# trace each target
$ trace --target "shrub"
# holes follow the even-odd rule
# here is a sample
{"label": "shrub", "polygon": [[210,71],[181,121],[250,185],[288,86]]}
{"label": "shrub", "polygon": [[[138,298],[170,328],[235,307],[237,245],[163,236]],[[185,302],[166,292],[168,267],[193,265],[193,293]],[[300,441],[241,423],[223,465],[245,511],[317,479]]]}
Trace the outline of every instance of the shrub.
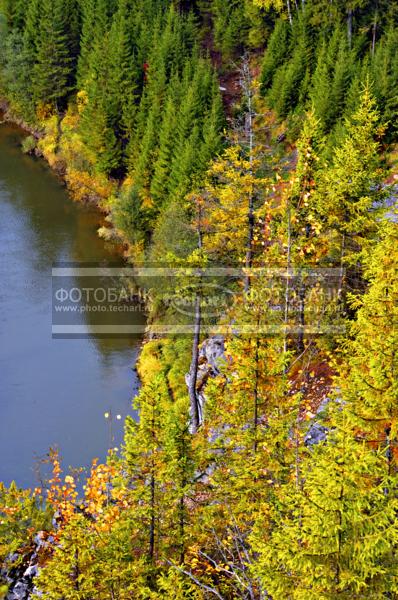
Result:
{"label": "shrub", "polygon": [[22,145],[22,149],[23,153],[28,154],[33,154],[36,148],[36,140],[33,135],[29,135],[23,140]]}

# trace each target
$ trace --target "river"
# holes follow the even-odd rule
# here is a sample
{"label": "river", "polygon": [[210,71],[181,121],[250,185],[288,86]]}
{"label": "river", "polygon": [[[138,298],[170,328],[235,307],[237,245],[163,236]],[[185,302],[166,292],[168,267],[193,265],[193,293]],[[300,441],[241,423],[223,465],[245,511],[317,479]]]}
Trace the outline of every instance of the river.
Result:
{"label": "river", "polygon": [[[139,384],[134,368],[141,340],[141,333],[128,338],[104,339],[96,335],[79,339],[52,339],[52,265],[58,262],[113,264],[118,259],[116,249],[99,239],[96,232],[99,222],[99,213],[93,208],[74,203],[56,177],[42,160],[22,154],[20,146],[23,132],[10,124],[0,124],[0,480],[7,485],[14,479],[22,487],[37,485],[37,460],[46,456],[50,447],[58,447],[64,466],[88,468],[93,458],[104,459],[110,445],[120,447],[123,434],[123,421],[127,414],[132,414],[131,402]],[[145,323],[142,313],[138,313],[134,318],[139,325]],[[105,419],[105,413],[110,413],[111,419]]]}

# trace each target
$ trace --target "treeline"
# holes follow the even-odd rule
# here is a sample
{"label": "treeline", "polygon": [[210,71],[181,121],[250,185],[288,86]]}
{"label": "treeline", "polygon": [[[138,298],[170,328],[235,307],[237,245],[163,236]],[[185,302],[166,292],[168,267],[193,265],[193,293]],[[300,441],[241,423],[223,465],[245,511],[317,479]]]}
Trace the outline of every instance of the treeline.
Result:
{"label": "treeline", "polygon": [[146,240],[158,215],[168,204],[170,199],[181,198],[189,191],[212,157],[221,147],[224,114],[217,75],[202,49],[198,13],[164,0],[119,0],[32,0],[28,2],[3,2],[1,86],[14,114],[45,131],[41,149],[49,162],[60,162],[71,188],[93,187],[102,176],[129,182],[116,202],[114,218],[116,225],[130,242]]}
{"label": "treeline", "polygon": [[370,83],[384,121],[388,124],[388,140],[395,140],[396,132],[397,108],[396,95],[394,90],[397,77],[397,8],[393,2],[383,8],[380,4],[364,3],[350,14],[350,20],[346,23],[347,15],[339,14],[332,5],[324,8],[317,18],[317,3],[311,3],[292,18],[292,22],[282,18],[277,21],[270,37],[263,61],[261,75],[261,91],[269,104],[282,120],[288,117],[297,132],[297,118],[313,106],[325,133],[331,134],[334,140],[340,134],[345,118],[352,116],[361,86],[367,79]]}

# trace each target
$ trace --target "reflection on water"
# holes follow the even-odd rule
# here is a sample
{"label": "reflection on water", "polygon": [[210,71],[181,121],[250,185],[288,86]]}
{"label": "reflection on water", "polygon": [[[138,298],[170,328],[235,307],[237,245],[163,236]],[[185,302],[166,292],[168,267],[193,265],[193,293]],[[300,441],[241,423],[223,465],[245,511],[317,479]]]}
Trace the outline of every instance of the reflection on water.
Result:
{"label": "reflection on water", "polygon": [[[133,336],[129,339],[104,339],[98,338],[67,340],[51,338],[51,269],[54,261],[112,263],[118,260],[114,250],[97,237],[98,214],[94,209],[73,204],[56,178],[42,161],[20,154],[20,130],[3,123],[0,127],[0,479],[7,484],[13,479],[23,486],[35,484],[34,457],[44,455],[50,446],[58,445],[65,465],[88,466],[94,457],[104,458],[109,442],[109,429],[103,413],[110,410],[125,417],[131,410],[131,400],[137,388],[138,382],[133,368],[141,339]],[[121,445],[123,420],[114,422],[113,432],[115,445]],[[143,323],[143,315],[132,313],[136,323]]]}

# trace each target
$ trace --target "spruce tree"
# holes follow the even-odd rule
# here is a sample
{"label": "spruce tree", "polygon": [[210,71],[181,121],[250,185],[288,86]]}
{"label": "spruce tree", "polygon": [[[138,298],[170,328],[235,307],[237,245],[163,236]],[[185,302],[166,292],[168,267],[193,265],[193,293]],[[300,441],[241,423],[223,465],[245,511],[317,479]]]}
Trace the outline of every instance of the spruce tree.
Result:
{"label": "spruce tree", "polygon": [[354,52],[349,49],[344,35],[340,33],[340,43],[335,62],[332,76],[330,100],[331,105],[330,114],[330,125],[333,125],[336,120],[343,114],[348,87],[354,71],[355,63],[355,57]]}
{"label": "spruce tree", "polygon": [[110,52],[109,63],[109,77],[108,81],[109,91],[108,102],[110,106],[109,112],[113,113],[112,120],[118,137],[123,138],[126,131],[126,139],[124,143],[125,146],[133,130],[136,107],[137,94],[139,83],[139,68],[135,60],[135,51],[134,42],[131,36],[131,16],[129,10],[129,4],[128,0],[124,0],[119,3],[119,7],[113,18],[109,36],[109,48]]}
{"label": "spruce tree", "polygon": [[32,67],[36,61],[40,41],[39,20],[41,16],[41,13],[39,0],[30,0],[27,8],[25,25],[23,33],[24,39],[24,52],[26,56],[26,59]]}
{"label": "spruce tree", "polygon": [[341,295],[345,268],[349,269],[347,276],[351,286],[356,287],[359,282],[357,269],[361,251],[368,247],[377,230],[377,216],[386,193],[382,186],[383,174],[380,157],[380,135],[384,132],[379,123],[379,115],[369,89],[366,86],[362,93],[360,105],[350,120],[346,122],[346,134],[341,143],[335,150],[331,166],[323,171],[319,186],[317,197],[318,211],[324,220],[329,238],[329,260],[341,269],[339,294]]}
{"label": "spruce tree", "polygon": [[81,0],[82,25],[79,57],[77,70],[78,76],[78,85],[80,89],[84,88],[86,79],[88,75],[90,53],[93,47],[95,37],[96,25],[96,17],[100,23],[101,17],[96,10],[96,0]]}
{"label": "spruce tree", "polygon": [[342,377],[341,383],[344,396],[349,401],[353,419],[363,438],[383,452],[387,460],[389,473],[396,473],[397,455],[397,383],[396,379],[398,350],[398,286],[396,277],[398,256],[397,251],[397,229],[395,223],[387,220],[381,225],[380,238],[365,257],[364,275],[369,284],[368,290],[362,298],[357,297],[353,302],[358,311],[356,320],[353,324],[351,334],[353,339],[346,342],[344,349],[348,365],[346,377]]}
{"label": "spruce tree", "polygon": [[261,77],[260,81],[262,94],[265,95],[268,89],[271,87],[273,78],[277,70],[284,62],[288,56],[290,48],[290,37],[289,35],[290,29],[285,20],[279,19],[276,24],[270,37],[269,40],[262,64]]}
{"label": "spruce tree", "polygon": [[54,104],[57,109],[61,107],[71,87],[72,61],[70,54],[70,41],[68,34],[64,3],[62,0],[43,0],[40,16],[39,37],[36,41],[37,45],[37,52],[36,63],[34,67],[35,78],[34,87],[35,99],[44,103],[49,102]]}
{"label": "spruce tree", "polygon": [[140,417],[137,423],[130,417],[126,422],[125,454],[128,467],[128,473],[138,512],[137,516],[140,520],[141,553],[147,560],[149,565],[153,565],[162,541],[163,506],[162,495],[162,482],[164,478],[164,467],[165,448],[164,443],[169,401],[165,379],[159,374],[150,385],[146,385],[135,402],[135,406],[139,413]]}
{"label": "spruce tree", "polygon": [[159,137],[159,147],[154,169],[154,173],[151,185],[151,195],[158,204],[163,202],[167,193],[168,181],[171,169],[171,164],[174,148],[178,113],[174,98],[170,96],[166,104],[162,125]]}
{"label": "spruce tree", "polygon": [[339,596],[343,598],[383,598],[388,594],[397,592],[396,559],[392,550],[397,542],[398,532],[395,522],[397,499],[385,493],[394,483],[387,471],[385,456],[356,436],[345,406],[334,405],[330,410],[328,424],[331,428],[327,441],[311,448],[301,465],[301,483],[296,488],[289,482],[276,491],[277,498],[270,516],[273,527],[272,535],[263,535],[264,520],[260,518],[252,538],[255,550],[259,553],[259,560],[255,568],[268,592],[277,600],[289,597],[293,599],[312,598],[332,599]]}
{"label": "spruce tree", "polygon": [[322,123],[325,131],[328,131],[330,126],[330,113],[332,108],[331,101],[331,83],[329,70],[326,58],[327,57],[326,46],[323,44],[318,54],[318,59],[316,68],[312,80],[312,88],[310,94],[310,100],[314,109],[316,116]]}

